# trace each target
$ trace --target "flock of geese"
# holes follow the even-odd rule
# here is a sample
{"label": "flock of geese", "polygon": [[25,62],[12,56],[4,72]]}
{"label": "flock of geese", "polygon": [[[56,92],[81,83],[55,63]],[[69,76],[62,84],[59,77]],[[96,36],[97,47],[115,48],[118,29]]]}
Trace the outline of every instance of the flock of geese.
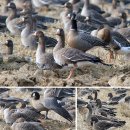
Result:
{"label": "flock of geese", "polygon": [[[115,58],[117,54],[124,54],[129,57],[130,51],[130,46],[129,41],[130,37],[129,20],[128,16],[129,10],[129,1],[125,0],[124,1],[112,0],[103,0],[97,0],[93,1],[87,0],[3,0],[4,4],[0,6],[2,6],[2,12],[0,18],[0,28],[1,32],[5,33],[9,31],[11,36],[19,36],[21,41],[22,46],[21,50],[27,48],[32,50],[36,50],[36,63],[38,68],[47,69],[57,69],[70,64],[74,65],[70,72],[70,73],[67,79],[71,78],[74,72],[77,67],[78,62],[86,61],[91,62],[96,64],[99,63],[104,65],[111,66],[111,64],[107,64],[102,60],[98,57],[85,52],[95,47],[101,47],[110,52],[110,59]],[[59,18],[57,19],[40,15],[39,16],[38,11],[43,7],[49,8],[49,6],[53,6],[59,8],[63,8]],[[63,24],[63,28],[56,29],[53,35],[56,36],[56,39],[46,35],[43,30],[47,29],[44,23],[56,24],[56,22],[60,22]],[[8,39],[5,44],[8,48],[7,55],[13,55],[13,48],[14,44],[12,40]],[[54,47],[53,52],[48,54],[46,51],[46,47]],[[66,43],[69,47],[65,47]]]}
{"label": "flock of geese", "polygon": [[[120,128],[125,125],[127,121],[122,121],[117,118],[116,119],[117,114],[117,110],[116,105],[118,104],[125,103],[129,105],[130,101],[130,96],[126,93],[130,91],[129,89],[121,88],[113,88],[113,91],[112,88],[110,93],[106,93],[109,95],[103,95],[109,99],[106,101],[104,99],[100,99],[98,96],[99,93],[100,95],[100,89],[93,89],[85,88],[83,89],[78,89],[78,94],[77,105],[79,112],[83,111],[83,109],[87,109],[88,110],[86,115],[83,117],[85,118],[84,120],[87,125],[88,126],[93,128],[93,130],[108,130],[114,128],[116,129]],[[83,98],[85,99],[82,99],[84,95],[86,97],[89,99]],[[114,94],[116,96],[113,96],[113,92]]]}
{"label": "flock of geese", "polygon": [[[24,99],[13,97],[12,97],[9,92],[12,91],[11,89],[1,88],[0,91],[1,94],[0,101],[1,112],[3,116],[3,120],[7,125],[1,130],[45,130],[46,125],[45,127],[42,123],[42,121],[47,120],[57,120],[57,117],[53,116],[53,119],[49,118],[48,116],[48,112],[51,110],[60,115],[64,119],[69,122],[72,123],[75,121],[75,99],[71,101],[71,97],[75,97],[75,89],[68,88],[64,89],[60,88],[54,88],[38,89],[40,90],[34,89],[18,89],[17,92],[26,92],[27,90],[31,92],[30,98],[28,99]],[[45,115],[41,113],[41,112],[45,111],[46,113]],[[13,89],[14,92],[17,89]],[[7,91],[9,94],[5,94]]]}

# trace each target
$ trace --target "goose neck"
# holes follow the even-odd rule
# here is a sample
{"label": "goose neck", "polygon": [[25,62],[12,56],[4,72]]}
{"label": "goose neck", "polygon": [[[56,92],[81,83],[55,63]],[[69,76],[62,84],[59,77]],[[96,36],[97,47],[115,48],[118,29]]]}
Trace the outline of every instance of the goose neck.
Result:
{"label": "goose neck", "polygon": [[32,25],[30,23],[26,23],[26,25],[21,34],[21,37],[26,37],[31,34],[32,30]]}
{"label": "goose neck", "polygon": [[97,92],[96,90],[94,100],[98,99],[97,98],[97,94],[98,96]]}
{"label": "goose neck", "polygon": [[65,44],[65,36],[57,36],[57,41],[58,41],[56,45],[53,50],[53,52],[55,52],[63,48],[64,48]]}
{"label": "goose neck", "polygon": [[90,0],[84,0],[84,6],[89,7],[90,3]]}
{"label": "goose neck", "polygon": [[112,0],[112,8],[115,9],[117,8],[117,0]]}
{"label": "goose neck", "polygon": [[44,37],[39,37],[38,39],[39,45],[38,43],[38,47],[42,53],[45,53],[45,48],[46,50],[45,45]]}
{"label": "goose neck", "polygon": [[6,20],[7,22],[15,18],[16,18],[17,15],[16,10],[12,10],[11,8],[11,11],[10,11],[7,19]]}
{"label": "goose neck", "polygon": [[72,20],[71,23],[71,30],[73,30],[77,31],[77,21],[76,20]]}

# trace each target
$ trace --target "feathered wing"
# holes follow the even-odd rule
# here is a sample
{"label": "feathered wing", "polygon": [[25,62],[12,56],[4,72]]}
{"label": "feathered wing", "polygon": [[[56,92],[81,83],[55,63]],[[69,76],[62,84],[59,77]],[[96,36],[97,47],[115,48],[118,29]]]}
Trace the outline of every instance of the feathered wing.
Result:
{"label": "feathered wing", "polygon": [[89,35],[91,34],[83,33],[79,33],[79,39],[83,41],[88,43],[88,46],[105,46],[109,44],[110,43],[105,42],[102,40],[96,37]]}
{"label": "feathered wing", "polygon": [[124,36],[119,33],[115,31],[113,31],[111,32],[112,36],[112,41],[114,45],[114,43],[121,47],[124,46],[122,47],[126,47],[130,46],[130,44]]}
{"label": "feathered wing", "polygon": [[48,47],[53,47],[57,44],[57,40],[53,38],[45,36],[45,40],[47,48]]}
{"label": "feathered wing", "polygon": [[54,111],[61,116],[71,122],[73,121],[72,117],[71,116],[67,110],[65,109],[58,103],[56,98],[50,97],[49,98],[45,98],[43,102],[44,106],[49,109]]}
{"label": "feathered wing", "polygon": [[84,61],[97,62],[101,62],[101,59],[97,57],[87,53],[85,53],[77,49],[70,48],[66,48],[66,49],[62,55],[64,57],[69,60],[73,62]]}

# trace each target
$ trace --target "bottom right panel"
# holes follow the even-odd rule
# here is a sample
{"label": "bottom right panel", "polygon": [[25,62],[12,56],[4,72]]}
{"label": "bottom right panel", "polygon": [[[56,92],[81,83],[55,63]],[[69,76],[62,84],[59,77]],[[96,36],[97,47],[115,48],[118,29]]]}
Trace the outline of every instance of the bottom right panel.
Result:
{"label": "bottom right panel", "polygon": [[130,89],[124,88],[78,88],[77,93],[77,130],[120,130],[130,130]]}

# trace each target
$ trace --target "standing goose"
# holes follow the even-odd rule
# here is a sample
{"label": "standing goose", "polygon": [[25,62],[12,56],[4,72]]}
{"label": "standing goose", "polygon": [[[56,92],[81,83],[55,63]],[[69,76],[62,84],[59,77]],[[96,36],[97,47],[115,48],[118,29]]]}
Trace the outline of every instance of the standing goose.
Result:
{"label": "standing goose", "polygon": [[81,12],[81,15],[85,17],[91,18],[91,22],[95,22],[93,23],[95,24],[99,23],[97,24],[102,25],[104,24],[109,25],[109,24],[105,18],[99,13],[91,8],[89,8],[89,0],[84,0],[84,5]]}
{"label": "standing goose", "polygon": [[45,130],[42,125],[43,124],[41,124],[37,122],[27,122],[25,118],[20,118],[18,119],[12,124],[11,129],[14,130]]}
{"label": "standing goose", "polygon": [[[46,90],[45,88],[44,95],[49,97],[52,96],[50,97],[55,97],[60,100],[61,100],[67,97],[72,97],[76,94],[74,94],[73,90],[69,89],[57,88],[47,88]],[[69,92],[68,93],[68,91],[69,91]]]}
{"label": "standing goose", "polygon": [[110,43],[106,42],[102,41],[104,40],[100,40],[100,39],[93,36],[87,33],[82,32],[78,32],[77,27],[77,22],[75,18],[75,14],[74,13],[71,19],[71,27],[68,33],[67,38],[68,45],[73,48],[80,49],[78,50],[86,51],[94,47],[99,46],[105,47],[106,46]]}
{"label": "standing goose", "polygon": [[23,28],[20,24],[21,22],[22,21],[18,18],[17,17],[17,12],[16,5],[13,3],[9,3],[7,7],[10,9],[9,12],[8,16],[6,20],[6,25],[8,29],[11,33],[11,34],[16,35],[20,35]]}
{"label": "standing goose", "polygon": [[[85,32],[89,33],[94,30],[96,29],[96,28],[88,24],[77,21],[77,28],[79,29],[76,29],[80,32]],[[73,14],[68,14],[68,16],[64,17],[64,22],[65,20],[64,25],[65,36],[66,35],[68,34],[68,31],[71,27],[71,15]]]}
{"label": "standing goose", "polygon": [[108,48],[110,52],[110,58],[114,58],[113,52],[115,55],[115,59],[116,57],[116,55],[119,54],[125,54],[126,56],[130,54],[130,44],[128,40],[122,35],[118,32],[116,31],[111,31],[111,30],[107,28],[103,28],[103,29],[97,31],[96,35],[94,35],[94,36],[107,42],[108,41],[109,43]]}
{"label": "standing goose", "polygon": [[83,15],[83,16],[87,13],[88,9],[94,11],[95,11],[100,14],[104,13],[104,11],[102,11],[100,7],[99,7],[95,4],[90,4],[90,0],[84,0],[84,5],[82,10],[81,15]]}
{"label": "standing goose", "polygon": [[78,62],[87,61],[94,63],[100,63],[105,65],[107,64],[103,63],[103,61],[99,58],[90,54],[85,53],[80,50],[73,48],[64,48],[65,44],[65,38],[63,29],[58,29],[56,34],[57,36],[58,43],[57,44],[54,48],[53,51],[53,55],[56,63],[60,65],[60,66],[64,66],[69,64],[73,64],[74,66],[71,70],[69,75],[67,79],[70,79],[71,78],[73,74],[75,69],[76,69],[77,65]]}
{"label": "standing goose", "polygon": [[28,48],[32,49],[36,49],[37,48],[37,44],[35,36],[33,34],[33,21],[31,15],[30,17],[28,16],[29,17],[24,17],[22,20],[26,25],[24,29],[22,30],[21,35],[21,39],[22,45]]}
{"label": "standing goose", "polygon": [[[33,27],[37,25],[34,25],[33,19],[32,16],[26,16],[28,17],[24,17],[22,21],[25,23],[26,23],[26,25],[24,29],[22,30],[21,35],[21,41],[24,46],[29,48],[32,49],[36,49],[38,45],[37,42],[36,36],[35,36],[33,31],[35,30],[32,30],[36,27]],[[48,47],[51,47],[55,45],[57,41],[53,38],[45,36],[44,35],[46,43],[45,45]]]}
{"label": "standing goose", "polygon": [[81,12],[83,5],[83,1],[79,0],[69,0],[69,1],[73,6],[73,11],[77,13]]}
{"label": "standing goose", "polygon": [[36,33],[34,34],[38,40],[38,46],[36,52],[36,63],[39,68],[46,69],[51,69],[62,68],[57,64],[56,64],[54,60],[53,55],[52,53],[46,53],[45,48],[47,40],[48,40],[48,42],[50,45],[52,41],[53,44],[53,39],[49,37],[46,37],[42,31],[36,31],[38,32],[34,32]]}
{"label": "standing goose", "polygon": [[67,120],[71,122],[74,120],[72,118],[66,109],[62,107],[58,101],[57,97],[52,96],[48,96],[45,94],[44,93],[44,98],[42,101],[40,98],[40,94],[37,92],[33,92],[31,95],[31,96],[33,99],[33,104],[34,108],[38,109],[40,111],[46,111],[46,118],[48,118],[47,115],[48,115],[48,111],[51,110],[52,110]]}

